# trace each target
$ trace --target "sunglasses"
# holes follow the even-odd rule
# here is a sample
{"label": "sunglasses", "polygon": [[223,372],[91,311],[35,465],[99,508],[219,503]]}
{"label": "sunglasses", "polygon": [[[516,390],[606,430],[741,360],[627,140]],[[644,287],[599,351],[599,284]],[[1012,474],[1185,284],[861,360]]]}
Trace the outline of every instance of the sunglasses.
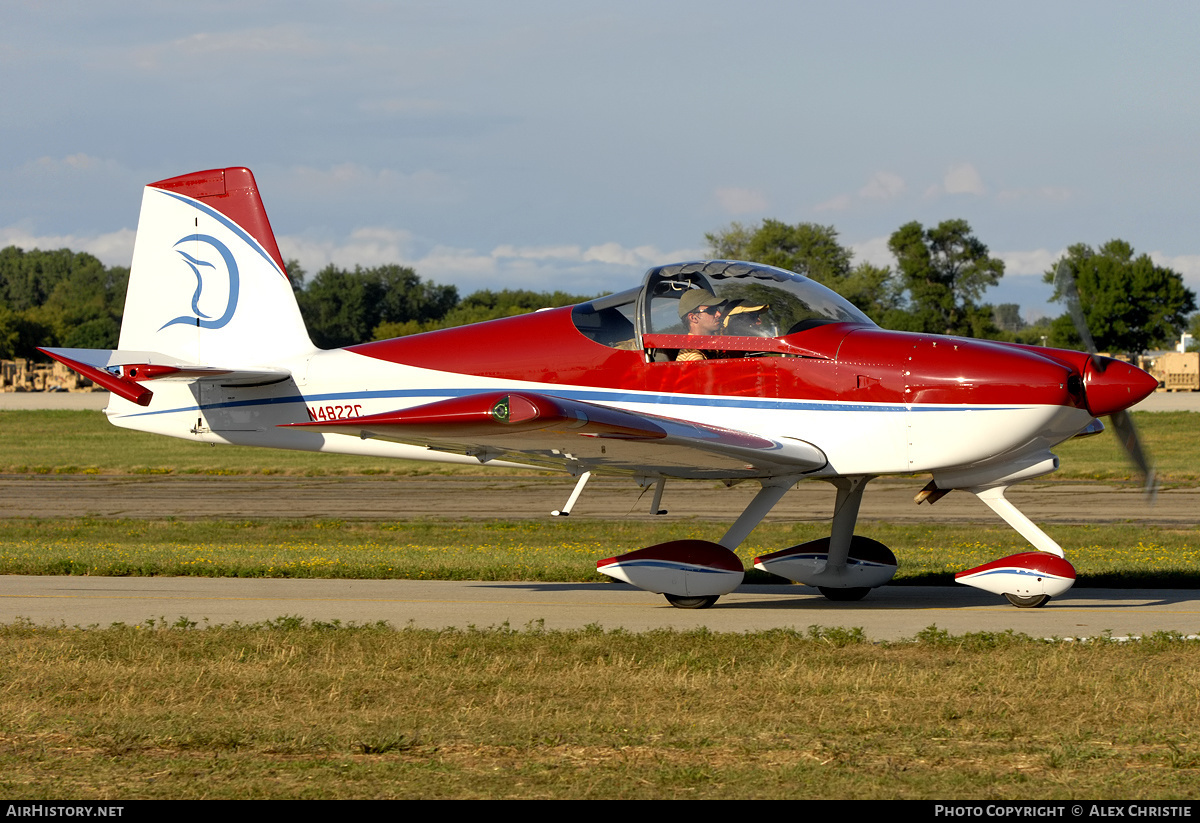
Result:
{"label": "sunglasses", "polygon": [[702,313],[709,314],[713,316],[717,316],[721,311],[721,306],[710,306],[708,307],[700,308],[696,309],[697,313]]}

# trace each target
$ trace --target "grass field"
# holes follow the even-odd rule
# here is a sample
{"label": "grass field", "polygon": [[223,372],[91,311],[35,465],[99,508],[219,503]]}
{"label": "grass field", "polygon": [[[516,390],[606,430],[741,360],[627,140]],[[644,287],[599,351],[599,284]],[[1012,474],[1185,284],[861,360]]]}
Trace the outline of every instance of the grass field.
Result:
{"label": "grass field", "polygon": [[0,474],[126,474],[348,476],[510,473],[518,471],[420,461],[385,459],[246,447],[215,446],[114,427],[100,411],[0,411]]}
{"label": "grass field", "polygon": [[[178,474],[339,476],[344,475],[403,475],[485,473],[492,474],[501,470],[414,461],[356,457],[240,447],[219,447],[116,428],[100,412],[74,411],[0,411],[0,474]],[[1161,480],[1168,483],[1193,483],[1200,479],[1200,412],[1138,413],[1133,415]],[[1133,473],[1114,436],[1109,434],[1066,442],[1055,450],[1063,463],[1055,478],[1129,480]]]}
{"label": "grass field", "polygon": [[1200,797],[1200,750],[1194,719],[1200,688],[1200,644],[1164,634],[1139,643],[1048,643],[1005,634],[951,638],[931,627],[910,643],[868,644],[853,630],[774,631],[751,634],[513,630],[442,631],[313,625],[282,618],[264,626],[205,629],[159,625],[87,631],[0,627],[0,796],[8,798],[693,798],[1167,799]]}
{"label": "grass field", "polygon": [[[428,631],[402,627],[310,624],[288,615],[262,625],[208,627],[183,616],[170,625],[149,617],[139,625],[77,629],[0,625],[0,799],[265,798],[656,798],[1197,799],[1200,795],[1200,742],[1194,719],[1200,700],[1200,643],[1165,633],[1137,641],[1047,642],[1009,634],[950,637],[933,626],[906,643],[870,644],[854,627],[752,633],[544,631],[540,628]],[[716,539],[726,526],[708,522],[536,521],[207,521],[13,518],[0,522],[0,573],[346,577],[419,577],[562,580],[591,579],[596,559],[622,547],[690,536]],[[94,412],[0,412],[0,473],[397,474],[441,472],[446,466],[205,446],[114,429]],[[1200,527],[1056,526],[1055,532],[1087,584],[1196,586],[1200,576]],[[940,582],[959,569],[1027,547],[1008,527],[872,524],[863,532],[896,548],[902,562],[898,582]],[[1200,473],[1199,414],[1136,415],[1166,482],[1190,486]],[[1062,476],[1124,482],[1129,474],[1111,436],[1064,444]],[[742,557],[821,536],[826,524],[762,525],[740,551]]]}

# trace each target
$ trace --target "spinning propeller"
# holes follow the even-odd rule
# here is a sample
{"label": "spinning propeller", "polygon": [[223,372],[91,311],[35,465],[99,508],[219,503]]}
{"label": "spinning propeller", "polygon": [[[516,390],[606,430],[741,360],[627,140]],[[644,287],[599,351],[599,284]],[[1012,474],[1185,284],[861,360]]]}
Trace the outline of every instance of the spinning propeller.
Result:
{"label": "spinning propeller", "polygon": [[[1070,265],[1063,259],[1056,268],[1054,283],[1060,294],[1064,297],[1075,328],[1092,360],[1091,366],[1097,373],[1102,374],[1117,361],[1099,356],[1084,315],[1077,286]],[[1142,446],[1134,423],[1128,410],[1122,409],[1110,414],[1109,418],[1120,442],[1143,480],[1145,493],[1152,504],[1157,488],[1154,470]]]}

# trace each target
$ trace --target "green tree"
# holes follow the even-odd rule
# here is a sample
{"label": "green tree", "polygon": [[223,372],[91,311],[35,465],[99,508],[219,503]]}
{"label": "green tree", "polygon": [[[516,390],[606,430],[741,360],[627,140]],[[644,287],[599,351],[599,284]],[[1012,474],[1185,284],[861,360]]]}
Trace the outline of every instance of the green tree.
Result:
{"label": "green tree", "polygon": [[426,322],[444,316],[458,301],[457,288],[425,282],[410,268],[392,265],[349,271],[330,265],[320,271],[296,296],[314,344],[326,348],[334,348],[370,340],[375,329],[382,323]]}
{"label": "green tree", "polygon": [[299,261],[293,257],[285,261],[285,269],[292,287],[294,293],[298,293],[304,290],[307,273]]}
{"label": "green tree", "polygon": [[21,332],[20,324],[21,317],[0,303],[0,359],[11,359],[16,356],[20,344]]}
{"label": "green tree", "polygon": [[761,263],[796,272],[823,284],[836,291],[870,316],[878,319],[900,306],[901,294],[891,270],[864,263],[854,266],[852,252],[840,244],[835,227],[809,223],[800,223],[793,226],[778,220],[766,219],[757,227],[749,227],[736,222],[724,229],[706,235],[710,257]]}
{"label": "green tree", "polygon": [[409,335],[417,333],[524,314],[545,308],[575,305],[593,298],[587,296],[573,295],[562,292],[536,292],[525,290],[505,290],[499,291],[481,290],[472,293],[441,318],[424,321],[390,322],[381,323],[374,331],[374,339],[378,340]]}
{"label": "green tree", "polygon": [[790,225],[777,220],[765,219],[759,227],[752,231],[736,223],[723,232],[705,234],[714,257],[744,260],[761,263],[797,272],[826,285],[831,285],[845,278],[851,270],[852,253],[838,242],[838,234],[834,227],[808,223]]}
{"label": "green tree", "polygon": [[0,306],[5,307],[13,314],[5,320],[10,340],[14,328],[19,330],[13,353],[17,356],[37,357],[36,345],[75,345],[84,340],[91,347],[116,348],[128,277],[128,269],[119,267],[107,268],[94,256],[65,249],[52,251],[30,250],[8,247],[0,251]]}
{"label": "green tree", "polygon": [[993,323],[991,306],[977,302],[987,288],[997,284],[1004,271],[1003,261],[989,256],[987,246],[974,236],[966,220],[945,220],[936,227],[926,229],[917,221],[907,223],[890,236],[889,248],[896,257],[899,273],[910,300],[907,312],[891,312],[885,319],[891,327],[915,331],[985,337],[994,337],[997,331]]}
{"label": "green tree", "polygon": [[999,330],[1006,332],[1018,332],[1024,329],[1027,325],[1021,316],[1019,304],[1011,303],[1002,303],[993,308],[993,322]]}
{"label": "green tree", "polygon": [[[1132,245],[1120,239],[1113,239],[1096,250],[1085,244],[1072,245],[1062,260],[1069,268],[1076,284],[1085,319],[1098,350],[1113,352],[1140,353],[1157,347],[1170,347],[1187,324],[1187,315],[1196,309],[1196,295],[1184,285],[1182,275],[1168,268],[1156,266],[1146,253],[1135,257]],[[1069,314],[1064,314],[1052,322],[1051,345],[1075,348],[1083,346]],[[1043,276],[1046,283],[1055,283],[1057,264]],[[1064,301],[1065,297],[1057,287],[1051,300]]]}

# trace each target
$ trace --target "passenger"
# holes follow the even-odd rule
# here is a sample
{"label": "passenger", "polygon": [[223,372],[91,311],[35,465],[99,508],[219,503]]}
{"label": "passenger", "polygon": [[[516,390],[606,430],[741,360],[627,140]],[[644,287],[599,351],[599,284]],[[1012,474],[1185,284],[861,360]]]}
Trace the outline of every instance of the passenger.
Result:
{"label": "passenger", "polygon": [[723,334],[733,336],[753,336],[758,337],[771,336],[768,329],[764,325],[765,313],[769,307],[768,305],[743,305],[740,301],[736,301],[727,307],[723,324]]}
{"label": "passenger", "polygon": [[[719,300],[709,291],[701,289],[687,291],[679,301],[678,310],[679,316],[686,326],[688,335],[712,336],[718,334],[722,327],[721,322],[724,309],[724,301]],[[676,361],[694,361],[707,359],[708,355],[700,349],[681,349],[676,357]]]}
{"label": "passenger", "polygon": [[[730,337],[765,337],[772,336],[768,325],[766,325],[768,305],[749,305],[744,300],[734,300],[728,302],[725,308],[725,315],[722,325],[722,335]],[[764,355],[763,351],[738,348],[724,352],[720,356],[726,358],[739,358]]]}

